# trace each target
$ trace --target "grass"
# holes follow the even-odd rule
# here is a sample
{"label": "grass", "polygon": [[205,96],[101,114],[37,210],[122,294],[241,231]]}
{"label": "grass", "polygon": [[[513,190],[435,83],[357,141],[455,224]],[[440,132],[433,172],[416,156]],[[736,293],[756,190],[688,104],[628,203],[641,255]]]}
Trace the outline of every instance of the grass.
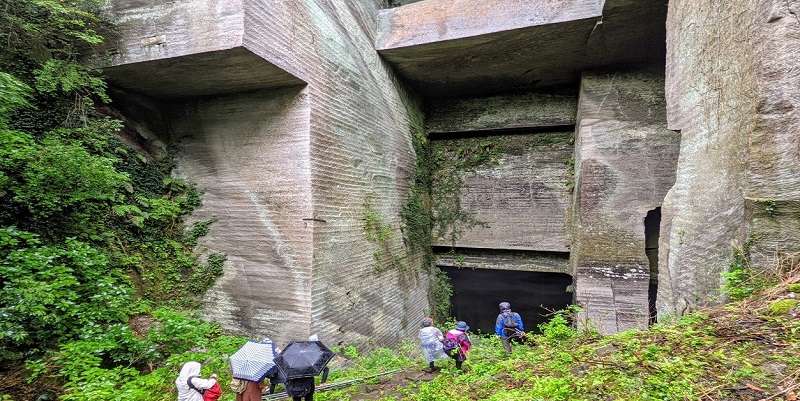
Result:
{"label": "grass", "polygon": [[[511,357],[505,357],[500,341],[490,336],[472,338],[475,345],[469,355],[467,373],[455,370],[451,361],[445,362],[442,372],[431,381],[406,382],[381,396],[367,398],[382,401],[413,400],[423,401],[496,400],[727,400],[797,400],[795,392],[800,392],[800,323],[797,307],[782,310],[776,317],[774,304],[791,298],[789,287],[795,288],[800,276],[796,268],[771,281],[778,284],[756,292],[743,300],[712,308],[705,308],[668,323],[652,325],[649,330],[632,330],[605,337],[590,331],[578,332],[568,324],[568,315],[543,325],[541,334],[528,336],[525,344],[517,344]],[[389,367],[421,370],[424,366],[419,352],[413,343],[401,346],[401,352],[372,354],[352,373],[340,372],[342,379],[369,375]],[[320,392],[317,400],[367,399],[352,388],[334,393]]]}

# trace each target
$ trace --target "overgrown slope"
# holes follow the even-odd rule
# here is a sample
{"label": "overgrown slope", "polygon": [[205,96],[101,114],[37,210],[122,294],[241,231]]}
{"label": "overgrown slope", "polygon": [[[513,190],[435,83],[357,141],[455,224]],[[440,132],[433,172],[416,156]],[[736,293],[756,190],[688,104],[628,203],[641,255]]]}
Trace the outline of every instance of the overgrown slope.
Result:
{"label": "overgrown slope", "polygon": [[[796,297],[800,297],[800,272],[796,267],[786,271],[776,271],[754,277],[761,285],[748,298],[717,307],[694,311],[682,318],[669,323],[656,324],[648,330],[633,330],[609,336],[601,336],[590,330],[576,331],[569,322],[569,312],[558,312],[539,334],[527,336],[525,345],[516,346],[511,357],[506,359],[499,340],[493,337],[472,336],[476,345],[470,353],[467,373],[456,371],[451,360],[444,363],[445,369],[431,381],[390,382],[319,394],[319,400],[497,400],[761,400],[795,400],[800,384],[800,322]],[[419,358],[411,369],[421,370],[424,366]]]}
{"label": "overgrown slope", "polygon": [[[170,356],[196,345],[170,346],[171,337],[132,340],[126,328],[130,320],[144,317],[158,322],[160,328],[152,333],[169,333],[170,311],[157,307],[191,308],[219,274],[226,255],[210,255],[203,264],[192,250],[198,237],[206,233],[208,222],[186,229],[182,219],[199,204],[200,196],[189,183],[170,177],[170,158],[145,158],[119,139],[119,131],[125,129],[123,121],[115,120],[99,111],[110,101],[100,72],[86,66],[86,58],[97,56],[106,34],[114,28],[97,15],[103,2],[92,0],[0,0],[0,149],[0,334],[0,371],[6,377],[27,376],[0,386],[0,399],[7,399],[10,392],[18,399],[28,399],[38,394],[25,382],[36,372],[52,378],[40,387],[53,389],[55,394],[74,387],[72,372],[84,369],[82,380],[93,381],[91,366],[149,372]],[[76,349],[89,342],[94,348]],[[22,370],[26,361],[33,370]],[[63,356],[68,349],[74,356]],[[129,372],[114,380],[123,380]]]}

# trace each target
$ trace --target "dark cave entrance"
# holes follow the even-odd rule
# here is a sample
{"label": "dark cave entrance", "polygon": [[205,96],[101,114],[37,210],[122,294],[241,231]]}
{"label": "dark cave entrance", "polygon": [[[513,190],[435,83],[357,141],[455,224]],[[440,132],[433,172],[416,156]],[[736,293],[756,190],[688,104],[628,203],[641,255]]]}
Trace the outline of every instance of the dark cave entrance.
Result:
{"label": "dark cave entrance", "polygon": [[644,220],[645,234],[645,251],[649,262],[650,278],[648,294],[649,310],[649,324],[655,323],[657,319],[656,302],[658,283],[658,247],[660,234],[661,208],[659,207],[648,212]]}
{"label": "dark cave entrance", "polygon": [[537,325],[548,320],[547,316],[551,311],[563,309],[572,304],[573,294],[565,290],[572,284],[572,277],[568,274],[488,269],[465,269],[453,267],[441,267],[451,280],[453,289],[452,304],[452,314],[456,319],[466,321],[472,332],[494,333],[494,324],[499,311],[498,304],[503,301],[511,303],[512,309],[521,315],[526,331],[537,332]]}

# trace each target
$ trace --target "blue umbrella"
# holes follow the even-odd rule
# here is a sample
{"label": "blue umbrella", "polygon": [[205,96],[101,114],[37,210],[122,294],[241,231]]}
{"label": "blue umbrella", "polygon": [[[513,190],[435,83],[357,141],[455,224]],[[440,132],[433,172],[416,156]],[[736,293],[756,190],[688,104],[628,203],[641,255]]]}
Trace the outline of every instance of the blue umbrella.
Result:
{"label": "blue umbrella", "polygon": [[271,341],[265,342],[259,342],[249,341],[228,358],[231,366],[231,372],[233,377],[252,381],[258,381],[263,380],[264,376],[269,370],[275,366],[274,360],[275,356],[274,345]]}

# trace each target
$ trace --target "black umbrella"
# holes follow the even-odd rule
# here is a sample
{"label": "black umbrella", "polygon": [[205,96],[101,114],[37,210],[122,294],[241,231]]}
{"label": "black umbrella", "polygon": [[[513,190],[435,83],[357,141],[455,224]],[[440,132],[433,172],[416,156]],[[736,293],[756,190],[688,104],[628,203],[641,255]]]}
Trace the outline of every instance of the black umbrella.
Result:
{"label": "black umbrella", "polygon": [[306,341],[302,342],[292,342],[288,344],[274,361],[280,371],[289,379],[317,376],[322,371],[335,354],[320,341]]}

